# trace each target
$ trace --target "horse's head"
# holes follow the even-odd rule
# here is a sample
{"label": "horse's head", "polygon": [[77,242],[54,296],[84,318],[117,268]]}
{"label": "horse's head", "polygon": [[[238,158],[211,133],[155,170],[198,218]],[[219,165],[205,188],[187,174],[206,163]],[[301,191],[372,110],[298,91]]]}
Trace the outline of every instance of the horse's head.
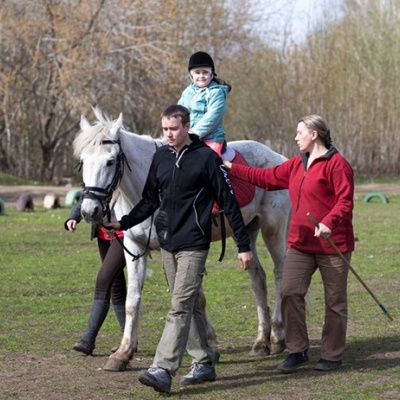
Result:
{"label": "horse's head", "polygon": [[85,116],[81,116],[80,131],[73,142],[74,150],[74,154],[79,160],[79,165],[82,171],[83,185],[83,200],[81,208],[81,214],[83,219],[87,222],[97,222],[102,220],[110,211],[110,202],[114,191],[117,187],[121,179],[123,172],[125,158],[120,143],[119,132],[122,127],[122,113],[115,122],[103,115],[99,109],[95,108],[94,111],[98,121],[93,124],[89,123]]}

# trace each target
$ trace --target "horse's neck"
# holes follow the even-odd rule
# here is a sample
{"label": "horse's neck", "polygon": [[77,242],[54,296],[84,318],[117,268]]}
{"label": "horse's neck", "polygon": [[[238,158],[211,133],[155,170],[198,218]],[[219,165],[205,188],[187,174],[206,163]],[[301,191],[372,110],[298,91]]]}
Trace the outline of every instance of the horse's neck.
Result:
{"label": "horse's neck", "polygon": [[124,173],[120,185],[119,190],[124,200],[120,202],[125,203],[125,207],[132,207],[140,201],[142,197],[142,192],[153,156],[157,148],[156,141],[148,136],[141,136],[133,133],[125,132],[121,145],[126,158],[126,164],[124,168]]}

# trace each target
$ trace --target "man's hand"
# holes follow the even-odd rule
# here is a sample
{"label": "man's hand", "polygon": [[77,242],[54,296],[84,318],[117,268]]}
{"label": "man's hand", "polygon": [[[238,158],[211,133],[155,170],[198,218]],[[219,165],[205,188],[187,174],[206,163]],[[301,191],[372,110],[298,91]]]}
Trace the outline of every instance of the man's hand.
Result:
{"label": "man's hand", "polygon": [[241,253],[238,254],[238,258],[239,260],[240,266],[243,270],[247,270],[252,265],[253,261],[253,254],[250,250],[249,252],[245,252]]}
{"label": "man's hand", "polygon": [[106,232],[108,237],[110,238],[114,237],[115,233],[116,230],[120,230],[121,227],[119,222],[113,222],[109,223],[106,223],[102,225]]}

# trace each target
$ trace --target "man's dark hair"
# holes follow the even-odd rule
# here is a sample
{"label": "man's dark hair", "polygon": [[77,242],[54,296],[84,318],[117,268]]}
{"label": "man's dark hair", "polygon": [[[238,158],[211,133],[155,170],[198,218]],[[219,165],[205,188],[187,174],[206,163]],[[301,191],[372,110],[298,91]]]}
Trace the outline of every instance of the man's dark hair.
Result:
{"label": "man's dark hair", "polygon": [[190,114],[189,110],[185,107],[180,105],[175,104],[175,105],[168,106],[161,114],[161,118],[165,117],[168,118],[176,118],[180,117],[183,126],[187,125],[190,121]]}

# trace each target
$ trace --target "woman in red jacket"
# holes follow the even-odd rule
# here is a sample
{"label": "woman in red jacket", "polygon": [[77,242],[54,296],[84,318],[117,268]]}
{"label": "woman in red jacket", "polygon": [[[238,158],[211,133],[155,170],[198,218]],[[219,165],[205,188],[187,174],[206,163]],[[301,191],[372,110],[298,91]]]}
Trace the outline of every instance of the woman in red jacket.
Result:
{"label": "woman in red jacket", "polygon": [[[306,325],[305,296],[310,284],[312,276],[318,267],[322,277],[325,299],[325,318],[321,343],[321,357],[314,369],[326,371],[337,369],[343,365],[341,361],[345,346],[347,323],[347,283],[348,267],[326,240],[329,236],[349,262],[354,248],[354,236],[352,222],[354,183],[353,171],[350,165],[332,144],[329,127],[324,119],[317,115],[310,115],[299,119],[295,139],[301,153],[275,167],[265,169],[244,166],[223,162],[232,175],[252,183],[266,190],[288,189],[292,206],[292,212],[285,263],[282,280],[282,315],[289,355],[278,367],[282,372],[290,372],[308,361],[309,340]],[[318,223],[320,228],[315,228],[307,216],[310,212]]]}

